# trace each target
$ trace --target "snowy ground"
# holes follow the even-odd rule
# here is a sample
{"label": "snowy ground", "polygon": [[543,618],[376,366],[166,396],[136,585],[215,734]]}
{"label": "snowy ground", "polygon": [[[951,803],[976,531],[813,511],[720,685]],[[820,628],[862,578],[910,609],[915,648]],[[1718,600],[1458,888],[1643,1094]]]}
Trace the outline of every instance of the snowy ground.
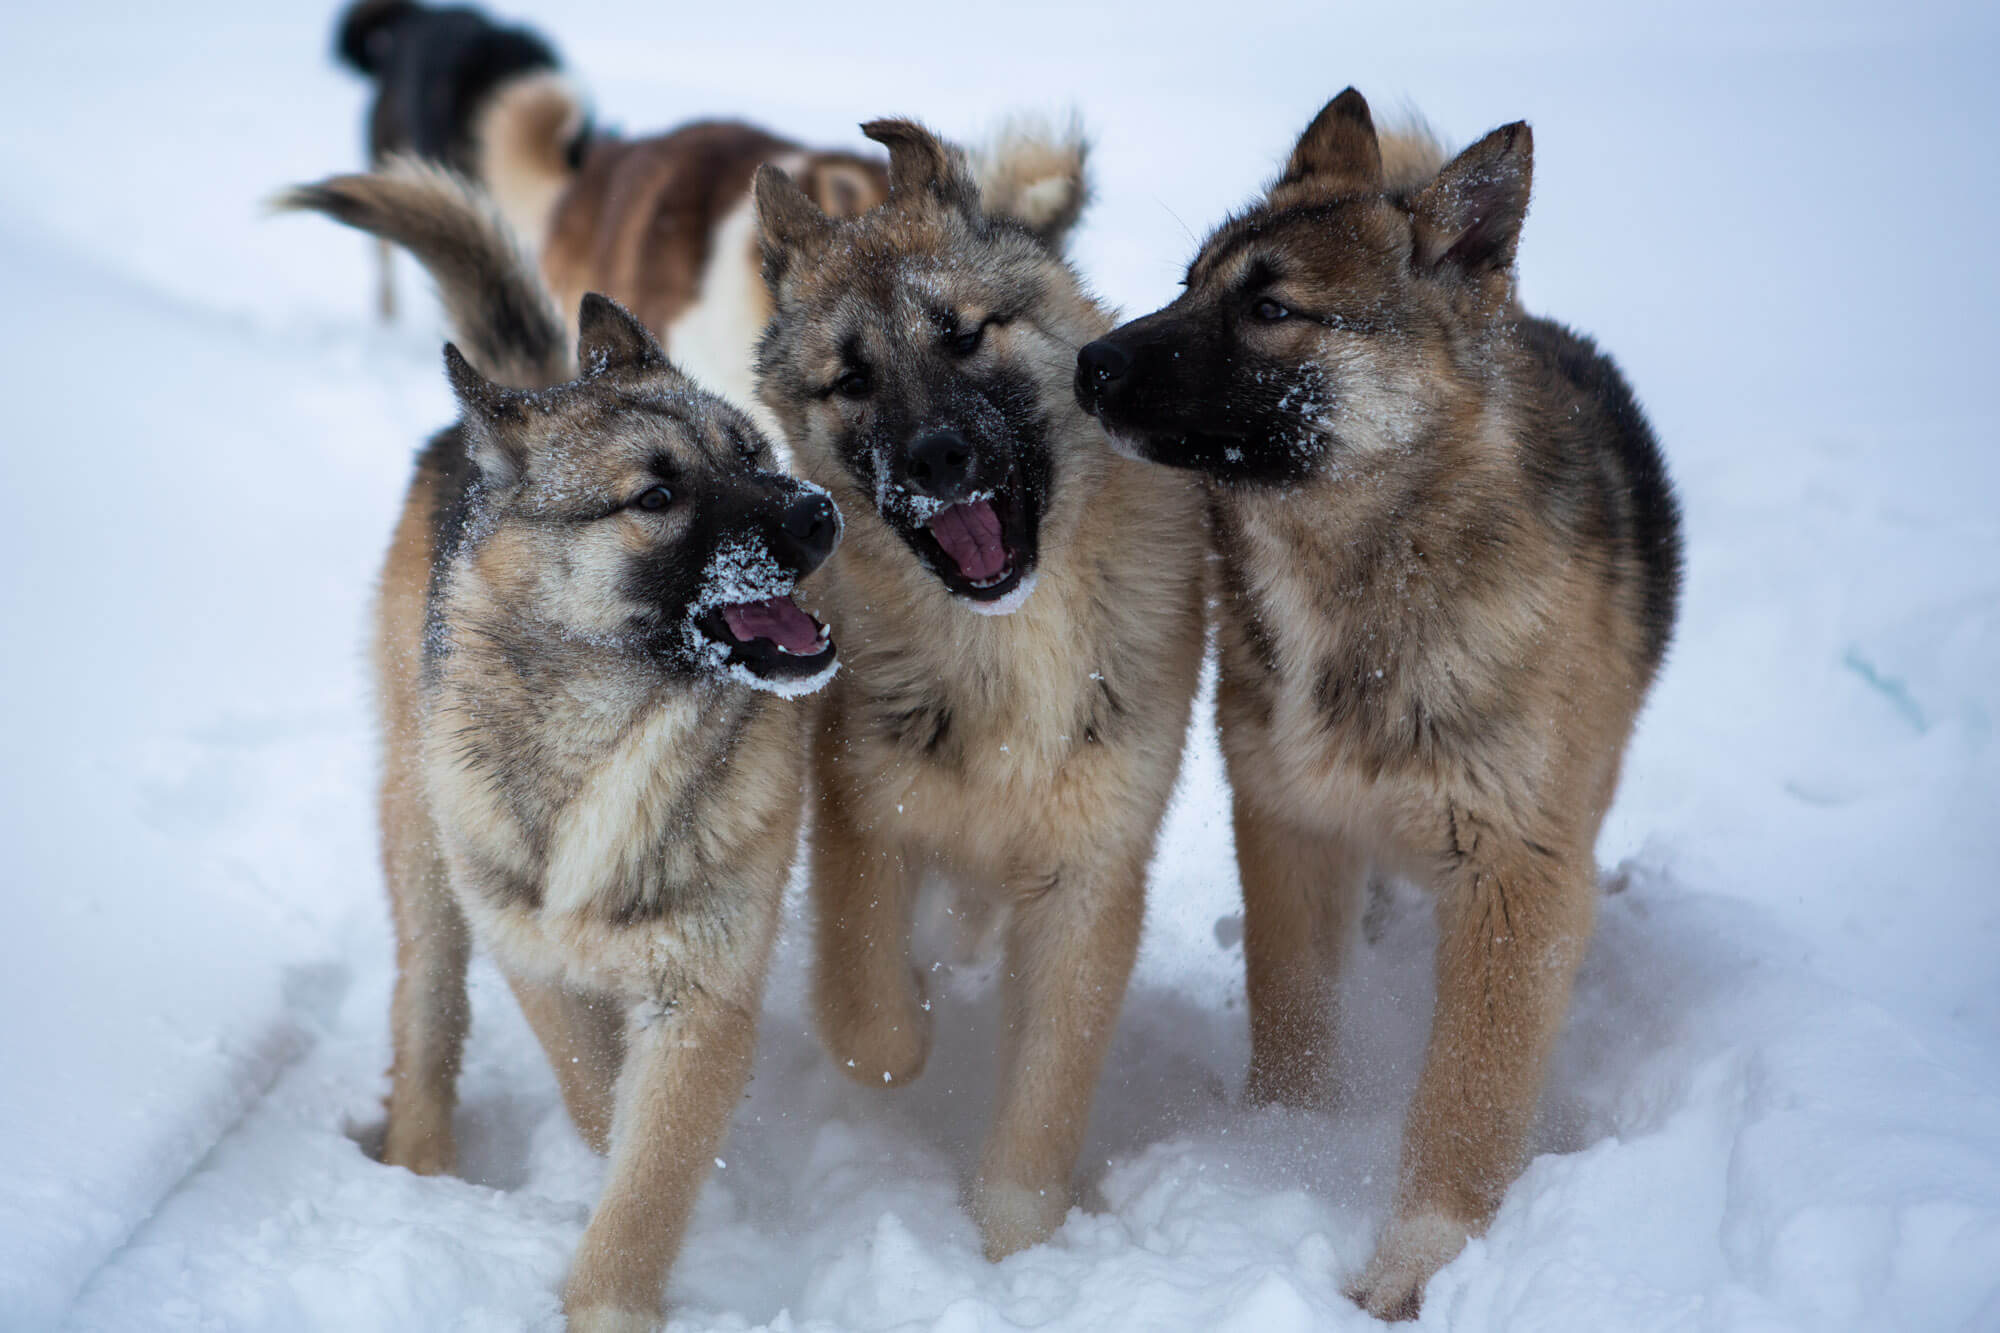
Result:
{"label": "snowy ground", "polygon": [[[1488,1232],[1432,1283],[1422,1326],[1460,1330],[2000,1330],[2000,736],[2000,410],[1994,406],[1999,21],[1985,6],[1697,3],[1611,18],[1543,3],[1300,15],[1178,3],[1079,16],[1065,7],[750,8],[527,3],[596,89],[604,118],[639,130],[725,110],[836,143],[864,116],[906,110],[970,135],[1010,105],[1078,105],[1098,136],[1101,196],[1077,247],[1084,270],[1128,312],[1164,301],[1197,233],[1264,178],[1322,99],[1353,81],[1384,109],[1406,98],[1458,141],[1522,115],[1537,127],[1537,193],[1522,259],[1529,302],[1601,336],[1648,400],[1686,501],[1692,550],[1686,617],[1600,849],[1610,892],[1548,1096],[1539,1155]],[[429,305],[386,332],[370,321],[364,244],[326,224],[258,215],[270,188],[355,162],[362,91],[325,61],[327,12],[241,2],[223,7],[8,5],[0,27],[0,349],[11,423],[0,446],[0,683],[7,701],[0,832],[10,883],[0,963],[0,1328],[113,1330],[544,1329],[602,1172],[563,1120],[551,1078],[495,973],[477,971],[458,1179],[420,1180],[368,1160],[386,1057],[389,940],[374,859],[361,616],[412,445],[449,415]],[[1358,1328],[1367,1321],[1338,1295],[1383,1216],[1428,1001],[1426,911],[1405,895],[1352,969],[1355,1106],[1333,1119],[1243,1109],[1235,1100],[1245,1056],[1231,854],[1213,735],[1199,729],[1156,871],[1145,945],[1085,1154],[1083,1205],[1049,1244],[988,1266],[955,1191],[987,1116],[993,1015],[977,971],[945,978],[933,1066],[915,1088],[877,1096],[837,1079],[806,1030],[796,937],[775,967],[756,1077],[670,1285],[677,1329]]]}

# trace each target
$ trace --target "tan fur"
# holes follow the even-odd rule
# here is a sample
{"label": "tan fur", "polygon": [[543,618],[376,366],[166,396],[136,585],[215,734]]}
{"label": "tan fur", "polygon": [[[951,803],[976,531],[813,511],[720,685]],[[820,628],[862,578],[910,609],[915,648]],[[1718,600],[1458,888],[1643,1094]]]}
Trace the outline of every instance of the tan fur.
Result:
{"label": "tan fur", "polygon": [[[982,222],[975,188],[959,163],[947,188],[965,207],[936,205],[914,177],[886,207],[849,223],[829,221],[775,172],[760,178],[759,201],[777,310],[759,371],[766,402],[783,423],[800,468],[837,496],[848,534],[821,597],[849,645],[816,740],[812,879],[818,951],[814,985],[821,1032],[837,1065],[868,1087],[901,1087],[920,1073],[930,1046],[930,1018],[907,945],[915,894],[935,874],[982,892],[1007,909],[1004,1032],[998,1105],[969,1193],[988,1256],[997,1258],[1044,1239],[1063,1218],[1096,1080],[1138,944],[1148,860],[1178,765],[1202,648],[1204,519],[1195,490],[1185,479],[1117,459],[1069,394],[1073,350],[1108,324],[1053,250],[1018,230]],[[1005,377],[1045,420],[1054,473],[1041,528],[1038,583],[1012,615],[979,615],[949,593],[882,516],[877,489],[854,471],[846,438],[870,419],[865,407],[820,390],[839,371],[842,340],[862,329],[879,362],[879,410],[939,421],[958,380],[922,370],[939,309],[955,310],[965,328],[1004,308],[964,375]]]}
{"label": "tan fur", "polygon": [[1591,930],[1595,891],[1593,849],[1631,731],[1670,634],[1679,579],[1678,515],[1650,433],[1615,369],[1584,340],[1519,310],[1511,264],[1528,197],[1531,139],[1524,124],[1496,130],[1447,166],[1427,132],[1378,137],[1361,97],[1349,89],[1314,120],[1264,202],[1216,230],[1190,269],[1185,295],[1084,352],[1080,390],[1134,452],[1211,475],[1220,570],[1218,722],[1235,804],[1252,1044],[1248,1096],[1321,1109],[1337,1103],[1337,975],[1371,867],[1407,876],[1437,892],[1437,994],[1428,1051],[1406,1126],[1395,1212],[1351,1294],[1376,1317],[1413,1318],[1427,1280],[1490,1220],[1522,1163],[1547,1061]]}
{"label": "tan fur", "polygon": [[1378,134],[1384,185],[1388,190],[1414,190],[1435,176],[1451,155],[1429,124],[1420,118],[1413,116],[1402,126],[1383,128]]}
{"label": "tan fur", "polygon": [[969,163],[984,207],[990,213],[1015,219],[1032,231],[1058,246],[1091,201],[1087,168],[1088,144],[1076,119],[1061,127],[1034,118],[1020,117],[1005,123],[991,141],[970,156]]}
{"label": "tan fur", "polygon": [[[560,343],[560,322],[490,211],[449,175],[412,163],[387,176],[340,178],[287,193],[284,206],[314,209],[410,245],[436,278],[467,342],[507,365],[521,392],[495,385],[446,349],[464,417],[423,452],[389,551],[376,610],[375,657],[385,752],[381,801],[384,860],[397,934],[398,978],[391,1015],[394,1050],[384,1161],[426,1174],[452,1170],[454,1088],[466,1027],[465,965],[472,938],[493,952],[549,1058],[579,1132],[612,1163],[564,1293],[571,1329],[652,1327],[659,1319],[666,1273],[747,1077],[762,989],[801,819],[809,706],[748,688],[695,626],[701,607],[786,595],[779,582],[823,560],[835,519],[823,496],[770,470],[771,447],[740,412],[694,389],[632,316],[598,297],[585,301],[576,358]],[[816,558],[778,544],[807,502],[824,507]],[[669,475],[676,497],[661,507],[636,504]]]}
{"label": "tan fur", "polygon": [[473,126],[475,177],[484,184],[522,245],[533,254],[545,238],[554,207],[574,174],[565,152],[583,129],[587,118],[584,102],[566,77],[554,71],[543,71],[506,81],[478,110]]}

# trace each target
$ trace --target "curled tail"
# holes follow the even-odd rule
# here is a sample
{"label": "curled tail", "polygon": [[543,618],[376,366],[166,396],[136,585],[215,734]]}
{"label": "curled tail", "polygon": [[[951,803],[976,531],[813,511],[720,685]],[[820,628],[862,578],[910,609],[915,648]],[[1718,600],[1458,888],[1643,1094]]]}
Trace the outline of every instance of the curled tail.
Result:
{"label": "curled tail", "polygon": [[483,192],[456,174],[414,158],[394,158],[379,172],[338,176],[285,191],[272,201],[278,211],[314,211],[407,249],[433,277],[463,353],[488,378],[511,388],[540,388],[575,378],[575,364],[565,321],[532,264],[523,256],[505,219]]}
{"label": "curled tail", "polygon": [[472,125],[472,158],[479,181],[492,194],[501,211],[527,245],[537,250],[543,245],[555,205],[575,177],[594,134],[588,108],[572,83],[559,70],[547,69],[523,74],[498,86],[475,114]]}
{"label": "curled tail", "polygon": [[1390,192],[1412,192],[1429,183],[1449,159],[1450,153],[1428,123],[1415,113],[1409,113],[1401,123],[1378,128],[1378,141],[1382,159],[1385,185]]}

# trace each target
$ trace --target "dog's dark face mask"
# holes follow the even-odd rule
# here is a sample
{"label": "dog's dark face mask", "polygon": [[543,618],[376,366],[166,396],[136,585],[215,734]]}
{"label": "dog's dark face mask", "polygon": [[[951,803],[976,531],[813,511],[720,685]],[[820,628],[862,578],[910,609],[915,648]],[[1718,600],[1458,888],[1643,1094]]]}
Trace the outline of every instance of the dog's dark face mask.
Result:
{"label": "dog's dark face mask", "polygon": [[1344,467],[1373,451],[1416,447],[1434,420],[1480,378],[1480,344],[1511,296],[1513,256],[1529,187],[1527,127],[1509,125],[1466,151],[1420,188],[1406,194],[1385,188],[1377,136],[1364,101],[1350,89],[1322,110],[1263,202],[1215,231],[1189,268],[1182,296],[1080,349],[1073,387],[1080,406],[1100,419],[1121,453],[1243,485],[1290,485]]}

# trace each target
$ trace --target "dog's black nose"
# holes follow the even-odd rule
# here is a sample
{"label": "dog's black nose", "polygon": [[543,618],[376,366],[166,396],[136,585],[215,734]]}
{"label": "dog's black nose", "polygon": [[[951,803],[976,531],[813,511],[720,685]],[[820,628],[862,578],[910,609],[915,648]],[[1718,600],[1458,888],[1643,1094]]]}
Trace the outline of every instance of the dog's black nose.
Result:
{"label": "dog's black nose", "polygon": [[920,436],[911,443],[907,452],[905,472],[910,489],[935,499],[952,502],[962,499],[969,490],[972,461],[972,447],[957,431],[941,430]]}
{"label": "dog's black nose", "polygon": [[1100,385],[1123,378],[1133,362],[1130,354],[1118,344],[1106,339],[1100,339],[1084,346],[1078,353],[1078,367],[1081,375]]}
{"label": "dog's black nose", "polygon": [[838,511],[825,495],[808,494],[794,501],[781,517],[780,526],[792,549],[793,556],[801,565],[800,574],[810,573],[831,555],[839,539],[840,527]]}

